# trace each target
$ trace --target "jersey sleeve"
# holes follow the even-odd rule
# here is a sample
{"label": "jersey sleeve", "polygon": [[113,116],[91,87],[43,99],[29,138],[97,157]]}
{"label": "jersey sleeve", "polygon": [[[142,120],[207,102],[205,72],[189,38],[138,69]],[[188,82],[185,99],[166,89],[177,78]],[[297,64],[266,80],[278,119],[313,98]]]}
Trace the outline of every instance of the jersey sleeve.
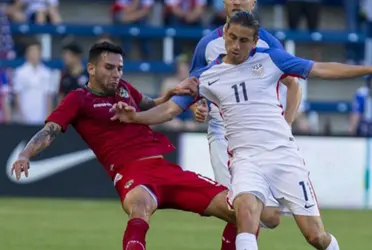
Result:
{"label": "jersey sleeve", "polygon": [[267,31],[263,29],[260,29],[259,34],[260,38],[268,44],[269,48],[279,49],[284,50],[284,48],[281,42],[275,37]]}
{"label": "jersey sleeve", "polygon": [[207,66],[207,62],[205,56],[206,45],[203,39],[201,40],[200,40],[195,49],[192,59],[191,65],[190,72],[189,76],[193,75],[195,72],[206,66]]}
{"label": "jersey sleeve", "polygon": [[358,93],[356,93],[353,99],[352,108],[352,113],[357,114],[362,114],[364,110],[364,100],[363,96]]}
{"label": "jersey sleeve", "polygon": [[171,102],[172,101],[178,105],[178,106],[184,110],[186,110],[195,103],[201,99],[199,98],[194,98],[193,96],[187,95],[176,95],[171,98]]}
{"label": "jersey sleeve", "polygon": [[284,50],[274,49],[269,49],[268,52],[271,58],[271,59],[274,63],[284,74],[302,78],[305,79],[308,77],[312,69],[314,62],[310,60],[305,59],[293,56],[285,51]]}
{"label": "jersey sleeve", "polygon": [[128,91],[130,95],[134,100],[137,105],[139,105],[141,101],[143,96],[141,92],[140,92],[134,87],[129,83],[127,81],[126,84]]}
{"label": "jersey sleeve", "polygon": [[79,113],[82,98],[78,91],[72,91],[64,98],[60,104],[49,116],[46,120],[46,122],[53,122],[61,126],[63,133],[67,130],[68,125],[72,123]]}

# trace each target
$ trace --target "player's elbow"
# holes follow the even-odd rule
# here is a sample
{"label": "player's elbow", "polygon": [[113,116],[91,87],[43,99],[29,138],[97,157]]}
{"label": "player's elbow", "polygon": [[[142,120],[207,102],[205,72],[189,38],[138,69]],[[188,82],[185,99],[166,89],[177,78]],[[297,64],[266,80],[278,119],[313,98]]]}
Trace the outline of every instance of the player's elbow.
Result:
{"label": "player's elbow", "polygon": [[170,119],[171,120],[183,112],[183,109],[175,103],[173,101],[169,101],[165,104],[167,104],[166,114],[169,122]]}

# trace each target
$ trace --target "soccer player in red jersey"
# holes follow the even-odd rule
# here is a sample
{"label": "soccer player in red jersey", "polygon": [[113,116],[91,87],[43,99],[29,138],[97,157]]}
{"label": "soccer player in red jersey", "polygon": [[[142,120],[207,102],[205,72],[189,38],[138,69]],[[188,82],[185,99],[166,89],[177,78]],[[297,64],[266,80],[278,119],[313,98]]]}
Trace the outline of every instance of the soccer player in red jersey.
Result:
{"label": "soccer player in red jersey", "polygon": [[233,212],[229,211],[226,202],[227,191],[225,187],[205,177],[189,171],[183,171],[181,167],[165,160],[162,155],[173,151],[174,147],[166,137],[158,133],[153,132],[147,125],[135,124],[124,124],[110,119],[114,114],[109,112],[112,105],[120,101],[135,107],[137,111],[146,110],[165,102],[173,95],[180,94],[189,94],[197,90],[197,84],[196,79],[187,79],[164,97],[153,100],[143,95],[130,84],[121,79],[123,63],[123,52],[121,48],[109,43],[105,42],[93,46],[90,50],[88,63],[89,81],[85,88],[78,89],[69,93],[47,119],[45,125],[29,142],[12,167],[12,175],[15,171],[16,179],[20,180],[22,171],[28,177],[29,160],[49,146],[53,140],[71,124],[93,151],[111,178],[120,197],[123,209],[130,217],[122,241],[123,250],[145,250],[145,236],[149,228],[148,224],[150,217],[156,209],[170,208],[197,213],[208,216],[214,216],[229,222],[234,222],[235,218]]}

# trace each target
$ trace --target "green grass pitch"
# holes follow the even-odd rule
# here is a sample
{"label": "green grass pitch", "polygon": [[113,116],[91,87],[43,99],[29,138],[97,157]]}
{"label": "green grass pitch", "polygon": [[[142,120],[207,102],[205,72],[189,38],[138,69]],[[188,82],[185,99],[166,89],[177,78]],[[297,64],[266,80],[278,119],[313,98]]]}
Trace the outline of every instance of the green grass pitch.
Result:
{"label": "green grass pitch", "polygon": [[[0,250],[110,250],[121,249],[121,241],[127,218],[121,209],[119,200],[64,200],[60,199],[0,198]],[[147,236],[147,249],[152,250],[169,250],[173,249],[186,250],[219,250],[222,230],[225,223],[213,218],[203,218],[198,215],[170,210],[156,212],[150,223],[150,230]],[[372,249],[372,232],[371,228],[372,218],[372,211],[342,210],[323,210],[322,215],[328,231],[332,232],[338,239],[341,249],[364,250]],[[260,250],[312,250],[306,243],[297,229],[292,217],[282,217],[282,224],[276,230],[262,230],[259,241]]]}

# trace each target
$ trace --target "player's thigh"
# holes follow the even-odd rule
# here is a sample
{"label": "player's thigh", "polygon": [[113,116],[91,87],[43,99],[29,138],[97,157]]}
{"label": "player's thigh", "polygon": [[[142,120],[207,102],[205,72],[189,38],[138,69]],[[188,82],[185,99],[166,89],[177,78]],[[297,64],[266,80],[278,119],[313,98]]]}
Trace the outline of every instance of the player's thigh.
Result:
{"label": "player's thigh", "polygon": [[227,207],[226,199],[227,191],[226,187],[209,178],[190,171],[184,171],[178,166],[173,164],[167,167],[167,173],[169,181],[168,183],[164,183],[159,190],[161,190],[160,194],[163,198],[163,202],[159,204],[159,208],[170,208],[193,212],[203,215],[208,215],[204,213],[211,204],[215,204],[222,203]]}
{"label": "player's thigh", "polygon": [[115,178],[114,183],[116,189],[120,197],[123,209],[130,217],[142,218],[148,221],[150,217],[157,207],[157,198],[153,191],[148,187],[140,181],[137,180],[135,183],[131,177],[124,178],[121,174],[118,173]]}
{"label": "player's thigh", "polygon": [[227,187],[230,187],[231,177],[228,167],[228,163],[229,159],[227,151],[227,141],[223,139],[213,139],[215,140],[209,142],[210,150],[210,158],[212,167],[214,172],[215,180],[221,184]]}
{"label": "player's thigh", "polygon": [[261,160],[265,175],[269,182],[271,190],[274,196],[280,203],[288,208],[294,215],[319,216],[319,211],[315,192],[309,177],[309,170],[305,165],[302,157],[296,149],[292,148],[283,148],[273,152],[269,152],[263,156]]}
{"label": "player's thigh", "polygon": [[269,184],[264,175],[259,165],[255,162],[243,157],[238,157],[234,156],[231,162],[230,169],[232,177],[231,182],[231,186],[228,198],[229,204],[234,204],[234,200],[240,195],[245,194],[252,194],[258,198],[265,205],[270,194],[270,188]]}

